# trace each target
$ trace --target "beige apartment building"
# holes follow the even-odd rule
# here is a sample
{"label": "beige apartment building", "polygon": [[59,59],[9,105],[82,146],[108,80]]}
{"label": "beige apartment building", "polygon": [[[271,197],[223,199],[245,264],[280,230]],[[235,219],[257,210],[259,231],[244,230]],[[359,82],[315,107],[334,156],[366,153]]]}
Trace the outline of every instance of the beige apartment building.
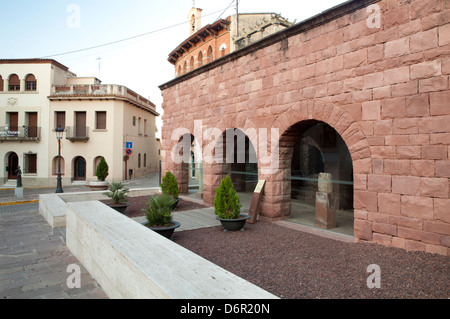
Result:
{"label": "beige apartment building", "polygon": [[54,60],[46,59],[22,59],[18,60],[0,60],[0,164],[2,168],[0,175],[0,185],[12,186],[16,184],[17,169],[20,165],[24,187],[55,186],[58,169],[58,143],[55,130],[60,125],[64,130],[61,145],[61,170],[63,185],[75,183],[87,183],[91,180],[96,180],[96,167],[101,157],[105,158],[109,166],[108,181],[118,181],[143,176],[158,170],[160,143],[156,136],[155,118],[159,115],[154,104],[150,101],[124,86],[102,84],[99,79],[92,77],[78,77],[66,67]]}

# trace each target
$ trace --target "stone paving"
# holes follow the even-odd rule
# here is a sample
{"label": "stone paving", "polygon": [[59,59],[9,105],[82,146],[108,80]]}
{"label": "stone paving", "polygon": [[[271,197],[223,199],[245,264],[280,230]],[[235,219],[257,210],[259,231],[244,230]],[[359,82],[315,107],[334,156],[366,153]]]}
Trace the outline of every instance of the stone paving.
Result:
{"label": "stone paving", "polygon": [[[102,289],[70,252],[65,245],[64,232],[60,229],[52,230],[36,208],[31,205],[13,205],[6,210],[4,205],[0,207],[0,298],[5,299],[90,299],[108,298]],[[66,270],[70,264],[77,264],[80,268],[80,288],[70,289],[67,284],[67,280],[73,273]]]}
{"label": "stone paving", "polygon": [[[65,228],[52,229],[39,213],[37,200],[40,193],[54,193],[54,189],[47,188],[43,189],[24,189],[24,197],[20,199],[15,199],[13,189],[0,189],[0,299],[107,299],[107,296],[97,282],[71,253],[65,243]],[[126,182],[128,188],[154,187],[158,186],[158,174],[153,174],[149,177]],[[80,266],[80,288],[68,288],[75,282],[72,280],[74,272],[67,267],[74,264]],[[65,192],[88,191],[84,186],[69,186],[64,188]]]}

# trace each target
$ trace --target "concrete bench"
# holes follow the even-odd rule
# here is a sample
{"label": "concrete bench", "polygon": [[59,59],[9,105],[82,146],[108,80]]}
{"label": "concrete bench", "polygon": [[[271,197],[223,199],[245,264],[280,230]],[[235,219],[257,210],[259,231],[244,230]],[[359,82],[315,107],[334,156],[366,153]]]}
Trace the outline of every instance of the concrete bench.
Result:
{"label": "concrete bench", "polygon": [[66,220],[66,205],[65,201],[61,199],[58,195],[52,194],[48,194],[44,195],[39,195],[39,210],[40,214],[44,217],[49,225],[54,228],[65,226]]}
{"label": "concrete bench", "polygon": [[123,215],[97,201],[75,202],[67,204],[66,233],[67,246],[73,254],[99,283],[110,298],[163,298],[186,299],[272,299],[277,297],[216,265]]}
{"label": "concrete bench", "polygon": [[[83,201],[106,200],[109,198],[104,195],[105,191],[91,191],[89,192],[77,192],[71,193],[49,194],[39,195],[39,209],[40,213],[46,220],[52,228],[62,227],[66,225],[66,203]],[[153,188],[144,188],[130,189],[128,196],[130,197],[149,196],[160,192],[160,188],[158,186]]]}

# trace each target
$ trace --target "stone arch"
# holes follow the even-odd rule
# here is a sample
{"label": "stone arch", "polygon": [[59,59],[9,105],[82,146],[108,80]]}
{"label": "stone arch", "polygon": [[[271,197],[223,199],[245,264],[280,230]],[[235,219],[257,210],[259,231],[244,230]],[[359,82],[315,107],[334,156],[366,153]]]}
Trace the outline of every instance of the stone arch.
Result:
{"label": "stone arch", "polygon": [[[214,136],[214,140],[207,140],[203,139],[203,147],[205,158],[203,164],[203,198],[205,203],[209,204],[213,204],[216,189],[219,185],[221,180],[225,177],[223,173],[225,163],[219,163],[216,161],[208,161],[208,156],[211,150],[212,155],[219,158],[225,155],[221,153],[216,153],[216,146],[220,138],[223,138],[224,132],[228,129],[238,129],[244,133],[249,140],[256,152],[258,152],[258,128],[252,120],[247,118],[238,116],[235,114],[222,117],[220,121],[214,125],[208,127],[212,130],[211,135]],[[259,169],[259,162],[256,163]]]}
{"label": "stone arch", "polygon": [[[340,136],[346,145],[350,154],[353,167],[353,177],[357,174],[369,174],[372,170],[371,153],[368,143],[357,122],[353,119],[349,113],[340,107],[328,101],[315,100],[317,101],[304,101],[293,105],[285,112],[277,117],[271,126],[278,128],[280,132],[279,149],[279,170],[274,174],[265,176],[266,182],[265,193],[263,199],[262,214],[271,219],[278,219],[289,218],[291,206],[290,193],[290,185],[287,176],[290,172],[291,159],[293,154],[293,147],[296,141],[295,130],[299,126],[314,122],[322,122],[327,124],[333,128]],[[353,195],[360,186],[357,178],[353,178],[355,185],[354,184]],[[356,196],[354,196],[354,204],[356,200]]]}

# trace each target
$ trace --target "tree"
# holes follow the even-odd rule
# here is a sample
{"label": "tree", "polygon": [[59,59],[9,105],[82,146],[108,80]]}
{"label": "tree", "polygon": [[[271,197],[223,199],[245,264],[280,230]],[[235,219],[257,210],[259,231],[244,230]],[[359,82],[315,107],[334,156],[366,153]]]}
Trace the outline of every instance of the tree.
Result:
{"label": "tree", "polygon": [[103,157],[101,157],[100,161],[97,167],[96,174],[97,177],[99,181],[104,181],[109,174],[109,169],[108,165]]}
{"label": "tree", "polygon": [[232,183],[231,179],[228,174],[221,182],[219,186],[216,191],[216,195],[214,201],[215,213],[219,218],[226,219],[232,219],[239,218],[241,205],[239,197],[236,192]]}
{"label": "tree", "polygon": [[161,190],[163,194],[165,194],[172,195],[174,199],[177,199],[179,194],[179,190],[176,178],[170,171],[167,171],[165,175],[162,180],[161,186]]}

